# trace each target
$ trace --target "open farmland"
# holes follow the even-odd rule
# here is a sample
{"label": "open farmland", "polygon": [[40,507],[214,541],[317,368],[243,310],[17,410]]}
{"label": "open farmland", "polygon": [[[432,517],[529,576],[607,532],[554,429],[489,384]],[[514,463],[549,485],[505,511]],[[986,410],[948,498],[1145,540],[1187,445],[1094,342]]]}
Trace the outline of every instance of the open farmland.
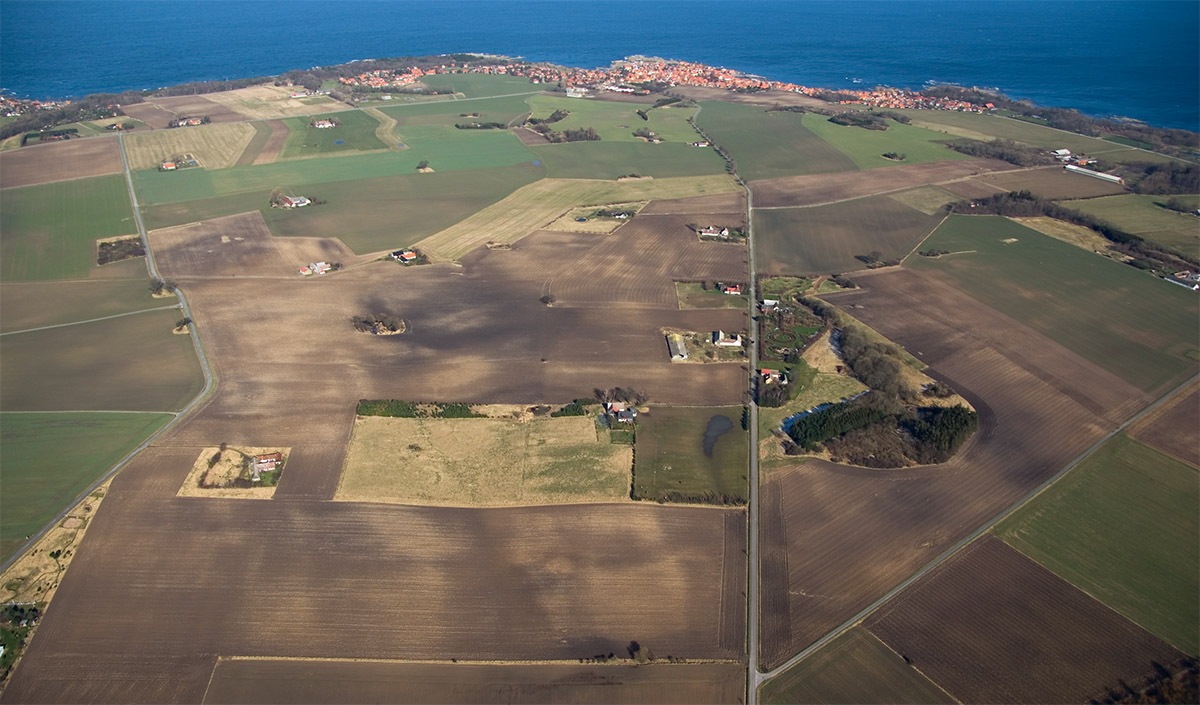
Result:
{"label": "open farmland", "polygon": [[818,460],[778,464],[765,479],[762,497],[763,542],[762,651],[765,666],[776,666],[849,618],[960,539],[1039,484],[1150,401],[1149,397],[1118,377],[1015,320],[997,313],[932,274],[901,269],[855,276],[862,289],[827,295],[829,302],[853,309],[854,316],[930,364],[926,372],[951,386],[968,399],[980,415],[980,429],[956,456],[944,465],[885,471],[845,467]]}
{"label": "open farmland", "polygon": [[175,297],[153,298],[148,287],[148,279],[144,277],[136,279],[97,279],[66,282],[35,282],[0,284],[0,333],[75,322],[135,311],[177,305]]}
{"label": "open farmland", "polygon": [[531,149],[546,166],[550,177],[565,179],[614,179],[630,175],[664,178],[724,174],[725,162],[713,149],[692,147],[683,143],[605,142],[575,142],[532,147]]}
{"label": "open farmland", "polygon": [[633,448],[609,442],[608,434],[598,435],[593,416],[517,420],[498,418],[447,419],[360,417],[356,421],[336,499],[351,501],[388,501],[401,503],[461,506],[492,506],[584,502],[627,502]]}
{"label": "open farmland", "polygon": [[1170,197],[1132,194],[1068,202],[1062,205],[1091,214],[1125,231],[1177,250],[1194,258],[1200,255],[1200,218],[1192,214],[1176,212],[1163,207]]}
{"label": "open farmland", "polygon": [[[700,242],[688,224],[697,220],[696,216],[678,215],[664,216],[638,215],[623,227],[608,236],[591,236],[596,243],[586,256],[570,262],[549,281],[547,292],[557,299],[556,306],[601,305],[617,303],[674,309],[678,307],[677,280],[698,279],[744,282],[747,276],[747,250],[742,244]],[[706,332],[719,330],[745,330],[745,308],[737,310],[712,310],[714,314],[722,314],[725,324],[712,327],[682,329]],[[736,213],[725,216],[721,221],[735,227],[742,222],[742,214]],[[665,340],[660,336],[658,340],[661,359],[666,360],[667,350]]]}
{"label": "open farmland", "polygon": [[1125,193],[1127,190],[1125,186],[1084,175],[1070,172],[1058,166],[1048,167],[1017,172],[986,175],[977,179],[983,183],[997,187],[1003,191],[1028,190],[1043,198],[1051,200],[1089,198]]}
{"label": "open farmland", "polygon": [[638,415],[636,437],[636,462],[633,479],[633,495],[639,499],[662,501],[707,502],[741,504],[747,501],[748,489],[746,459],[748,455],[748,435],[741,425],[743,407],[675,407],[653,406],[649,412]]}
{"label": "open farmland", "polygon": [[335,238],[273,238],[258,211],[244,214],[209,220],[191,225],[152,231],[148,236],[156,255],[160,273],[166,278],[179,279],[208,276],[221,277],[296,277],[300,267],[319,261],[348,263],[354,255]]}
{"label": "open farmland", "polygon": [[745,682],[743,666],[735,663],[634,665],[538,664],[534,665],[456,664],[290,660],[261,660],[242,658],[219,660],[204,699],[204,704],[256,704],[308,702],[385,702],[402,704],[469,703],[649,703],[691,705],[698,702],[731,705],[742,702]]}
{"label": "open farmland", "polygon": [[136,228],[125,182],[121,175],[112,175],[0,190],[0,230],[5,234],[0,243],[0,280],[8,282],[87,278],[96,267],[96,239],[135,233]]}
{"label": "open farmland", "polygon": [[994,529],[997,536],[1120,613],[1194,657],[1200,652],[1200,493],[1196,470],[1121,434],[1109,440],[1070,473]]}
{"label": "open farmland", "polygon": [[[863,169],[941,161],[963,161],[971,158],[944,146],[948,139],[944,134],[914,126],[901,124],[888,120],[888,130],[868,130],[860,127],[835,124],[823,115],[808,113],[803,116],[803,124],[810,131],[828,142],[851,159],[859,169]],[[906,156],[901,162],[882,157],[884,153],[899,153]]]}
{"label": "open farmland", "polygon": [[1200,388],[1193,386],[1191,392],[1180,393],[1177,398],[1143,418],[1129,430],[1138,439],[1161,451],[1200,467]]}
{"label": "open farmland", "polygon": [[[388,105],[378,105],[377,110],[396,120],[399,126],[424,125],[435,125],[452,126],[458,123],[473,121],[509,123],[530,112],[527,96],[519,95],[466,101],[420,102],[407,103],[394,100]],[[469,117],[475,114],[479,117]]]}
{"label": "open farmland", "polygon": [[201,95],[183,95],[179,96],[148,96],[144,102],[122,106],[122,112],[157,129],[166,129],[171,121],[178,118],[194,118],[209,117],[212,123],[227,123],[244,121],[248,116],[239,113],[231,107]]}
{"label": "open farmland", "polygon": [[38,531],[127,453],[170,419],[170,415],[90,412],[46,413],[7,413],[0,413],[0,435],[4,448],[4,462],[0,475],[4,488],[0,500],[0,560],[6,560],[20,547],[26,537]]}
{"label": "open farmland", "polygon": [[725,150],[734,160],[742,177],[747,180],[767,179],[795,175],[854,171],[859,169],[852,159],[805,126],[802,114],[785,111],[768,111],[763,108],[718,101],[704,101],[695,121],[713,142]]}
{"label": "open farmland", "polygon": [[384,151],[313,160],[301,159],[215,170],[191,169],[175,172],[148,170],[135,172],[134,179],[143,206],[213,198],[250,191],[268,191],[276,187],[287,187],[295,190],[309,185],[416,173],[418,163],[426,159],[437,172],[458,171],[519,164],[532,161],[537,158],[508,132],[466,131],[430,126],[435,129],[421,132],[425,139],[400,152]]}
{"label": "open farmland", "polygon": [[117,173],[122,170],[121,154],[116,136],[90,139],[75,139],[62,142],[33,145],[0,154],[0,189],[49,183],[57,181]]}
{"label": "open farmland", "polygon": [[[567,117],[549,125],[550,129],[557,131],[594,128],[604,142],[645,142],[633,134],[638,129],[648,129],[665,142],[689,143],[702,139],[686,120],[695,112],[695,108],[667,107],[652,109],[650,105],[593,100],[585,100],[549,95],[534,95],[527,100],[534,117],[544,119],[559,109],[569,113]],[[644,120],[637,114],[636,110],[646,110],[648,120]]]}
{"label": "open farmland", "polygon": [[663,198],[672,199],[709,194],[729,193],[736,190],[736,183],[727,175],[669,179],[633,179],[621,181],[545,179],[519,189],[506,198],[419,242],[422,250],[440,258],[457,259],[473,249],[488,242],[512,243],[534,231],[550,224],[573,207]]}
{"label": "open farmland", "polygon": [[911,257],[906,264],[914,269],[936,271],[953,279],[966,293],[1035,329],[1148,392],[1164,391],[1195,371],[1196,342],[1200,337],[1200,307],[1193,293],[1160,280],[1134,268],[1094,254],[999,217],[953,215],[922,246],[965,253],[937,258]]}
{"label": "open farmland", "polygon": [[259,85],[228,91],[205,94],[206,99],[223,106],[249,119],[269,119],[312,114],[318,112],[327,113],[333,110],[345,110],[350,108],[326,96],[312,96],[301,98],[292,98],[291,93],[302,90],[301,88],[269,85]]}
{"label": "open farmland", "polygon": [[1175,664],[1184,655],[993,537],[985,536],[959,552],[867,619],[864,626],[958,700],[969,703],[1080,702],[1102,696],[1107,687],[1117,687],[1119,681],[1135,685],[1156,674],[1153,664]]}
{"label": "open farmland", "polygon": [[856,627],[842,634],[808,658],[764,684],[759,695],[760,701],[768,705],[791,703],[820,703],[854,705],[877,703],[881,705],[955,703],[955,700],[865,629]]}
{"label": "open farmland", "polygon": [[8,335],[0,339],[0,406],[6,411],[95,410],[165,411],[180,409],[202,389],[203,383],[190,336],[171,334],[180,313],[176,310],[145,312],[130,316],[60,328]]}
{"label": "open farmland", "polygon": [[883,195],[816,207],[757,210],[755,214],[758,252],[761,264],[760,271],[765,274],[813,274],[843,272],[867,268],[867,262],[859,257],[876,257],[880,263],[898,260],[908,253],[942,221],[944,213],[926,215]]}
{"label": "open farmland", "polygon": [[944,213],[928,215],[884,196],[875,196],[825,206],[761,210],[755,212],[756,245],[760,271],[765,274],[804,274],[837,273],[865,268],[866,264],[856,257],[875,254],[881,262],[899,259],[906,255],[944,219]]}
{"label": "open farmland", "polygon": [[249,123],[244,123],[214,124],[192,127],[134,133],[124,137],[126,153],[130,170],[157,169],[162,162],[178,155],[192,154],[204,169],[220,169],[232,166],[237,162],[255,134],[255,127]]}
{"label": "open farmland", "polygon": [[[528,164],[455,172],[403,175],[314,185],[305,189],[303,194],[324,202],[318,206],[287,210],[263,208],[264,217],[274,233],[280,236],[297,236],[328,235],[335,236],[356,252],[362,254],[409,246],[471,217],[508,196],[516,189],[541,178],[543,170]],[[489,230],[485,229],[477,234],[487,235]]]}
{"label": "open farmland", "polygon": [[[357,152],[387,149],[389,145],[383,143],[375,133],[380,126],[379,120],[361,109],[330,114],[287,118],[283,121],[290,131],[280,154],[280,159],[320,156],[348,152]],[[313,120],[331,120],[338,124],[331,128],[317,128],[310,125]]]}
{"label": "open farmland", "polygon": [[[152,455],[140,457],[118,477],[84,547],[59,587],[54,603],[5,695],[15,701],[200,701],[211,677],[215,654],[352,659],[570,660],[621,651],[634,639],[659,654],[683,658],[738,659],[743,652],[745,515],[740,511],[682,507],[592,505],[482,510],[408,507],[344,502],[246,502],[145,496],[154,472],[182,477],[175,467],[155,464]],[[255,595],[266,585],[273,586],[270,599],[231,600],[230,595]],[[145,616],[170,612],[171,618],[147,620]],[[149,570],[155,580],[138,579]]]}
{"label": "open farmland", "polygon": [[871,195],[903,191],[914,187],[935,184],[942,185],[951,190],[948,184],[995,171],[1013,169],[1012,164],[991,160],[972,160],[894,166],[847,173],[806,175],[765,179],[751,182],[750,187],[754,196],[756,208],[766,208],[820,205]]}
{"label": "open farmland", "polygon": [[1105,153],[1104,159],[1111,159],[1113,153],[1132,151],[1127,148],[1097,139],[1044,126],[1026,121],[996,116],[952,111],[914,110],[896,110],[910,117],[915,125],[957,136],[986,141],[998,138],[1016,141],[1047,150],[1067,148],[1074,153],[1084,153],[1094,156]]}
{"label": "open farmland", "polygon": [[[248,146],[241,159],[237,165],[256,164],[267,164],[274,163],[279,157],[290,132],[283,120],[271,120],[264,123],[260,122],[253,123],[258,130],[268,130],[268,135],[257,150],[254,145]],[[247,163],[246,159],[247,155],[253,157]]]}
{"label": "open farmland", "polygon": [[923,186],[908,190],[890,194],[889,198],[915,209],[923,213],[931,215],[942,211],[946,205],[959,201],[962,198],[936,186]]}

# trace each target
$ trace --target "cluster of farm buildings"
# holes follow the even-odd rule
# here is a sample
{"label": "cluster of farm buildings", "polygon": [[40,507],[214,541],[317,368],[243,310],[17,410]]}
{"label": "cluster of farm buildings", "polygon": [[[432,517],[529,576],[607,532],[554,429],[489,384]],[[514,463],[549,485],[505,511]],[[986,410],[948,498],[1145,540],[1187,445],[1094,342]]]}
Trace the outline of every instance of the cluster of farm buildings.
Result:
{"label": "cluster of farm buildings", "polygon": [[[343,77],[338,80],[346,86],[370,88],[405,87],[418,83],[423,76],[450,73],[477,73],[522,76],[534,83],[558,84],[568,90],[586,88],[626,93],[649,92],[632,88],[630,84],[658,83],[674,86],[696,86],[729,90],[760,91],[775,90],[814,96],[826,90],[744,74],[740,71],[684,61],[631,57],[605,68],[586,69],[515,61],[477,66],[450,63],[427,69],[379,70],[368,71],[353,77]],[[878,107],[928,109],[979,112],[992,108],[992,104],[979,105],[965,101],[932,97],[908,90],[889,88],[877,88],[870,90],[842,90],[837,92],[849,97],[839,102],[846,104],[864,104]]]}

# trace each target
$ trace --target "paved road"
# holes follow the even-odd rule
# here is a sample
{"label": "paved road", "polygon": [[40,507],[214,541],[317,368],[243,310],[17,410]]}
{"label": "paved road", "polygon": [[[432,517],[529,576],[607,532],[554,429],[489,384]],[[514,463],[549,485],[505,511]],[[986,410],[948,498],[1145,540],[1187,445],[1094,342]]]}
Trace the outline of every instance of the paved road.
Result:
{"label": "paved road", "polygon": [[[80,502],[108,480],[134,457],[175,425],[211,393],[215,385],[210,366],[202,347],[195,325],[191,324],[190,333],[204,376],[205,384],[200,393],[180,411],[173,413],[174,417],[121,459],[100,478],[82,492],[39,531],[30,537],[22,547],[0,565],[0,572],[4,571],[35,545],[37,541],[56,525]],[[145,249],[147,266],[150,276],[157,279],[159,275],[141,215],[123,143],[123,135],[118,132],[118,141],[122,156],[124,173],[137,227]],[[190,318],[191,314],[186,298],[182,292],[176,291],[180,303],[165,308],[180,308],[185,316]]]}
{"label": "paved road", "polygon": [[747,705],[757,705],[758,687],[763,679],[758,667],[759,642],[759,484],[758,449],[758,411],[754,395],[755,370],[757,369],[758,327],[755,315],[758,297],[754,237],[752,191],[743,183],[747,200],[747,246],[750,282],[749,287],[750,311],[749,338],[750,397],[748,403],[749,415],[749,479],[750,487],[748,509],[749,538],[748,545],[747,615],[748,631],[748,680]]}

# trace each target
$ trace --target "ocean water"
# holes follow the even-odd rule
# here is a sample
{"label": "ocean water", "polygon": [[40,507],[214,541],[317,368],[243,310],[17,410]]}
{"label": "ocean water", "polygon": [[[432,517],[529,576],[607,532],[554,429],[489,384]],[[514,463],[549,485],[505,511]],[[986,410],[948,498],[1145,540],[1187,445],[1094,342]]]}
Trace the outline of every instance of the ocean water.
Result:
{"label": "ocean water", "polygon": [[931,81],[990,87],[1040,104],[1073,107],[1091,115],[1132,117],[1160,126],[1200,129],[1200,1],[1184,0],[293,0],[286,2],[214,0],[126,0],[118,3],[77,0],[0,0],[0,87],[23,97],[54,98],[196,81],[263,75],[366,58],[470,51],[511,55],[581,67],[601,66],[630,54],[654,55],[718,65],[808,85],[841,88],[880,85],[919,88]]}

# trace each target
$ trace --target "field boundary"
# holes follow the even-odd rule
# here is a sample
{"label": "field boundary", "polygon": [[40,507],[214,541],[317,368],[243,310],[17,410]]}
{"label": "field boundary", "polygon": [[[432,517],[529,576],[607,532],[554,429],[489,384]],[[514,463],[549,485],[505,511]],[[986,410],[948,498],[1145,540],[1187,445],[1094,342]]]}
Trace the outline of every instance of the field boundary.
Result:
{"label": "field boundary", "polygon": [[[362,112],[376,119],[380,123],[375,132],[377,138],[386,145],[388,150],[397,152],[407,150],[407,141],[394,131],[399,121],[375,107],[362,108]],[[397,146],[402,142],[404,147]]]}
{"label": "field boundary", "polygon": [[0,337],[19,334],[79,325],[107,320],[149,312],[180,308],[180,304],[166,306],[121,313],[85,320],[51,325],[0,333]]}
{"label": "field boundary", "polygon": [[1046,480],[991,519],[983,524],[862,610],[772,670],[754,674],[756,691],[767,681],[807,658],[838,636],[861,623],[873,613],[896,597],[914,583],[990,531],[993,527],[1040,495],[1115,436],[1189,387],[1200,378],[1200,372],[1178,385],[1106,434]]}

